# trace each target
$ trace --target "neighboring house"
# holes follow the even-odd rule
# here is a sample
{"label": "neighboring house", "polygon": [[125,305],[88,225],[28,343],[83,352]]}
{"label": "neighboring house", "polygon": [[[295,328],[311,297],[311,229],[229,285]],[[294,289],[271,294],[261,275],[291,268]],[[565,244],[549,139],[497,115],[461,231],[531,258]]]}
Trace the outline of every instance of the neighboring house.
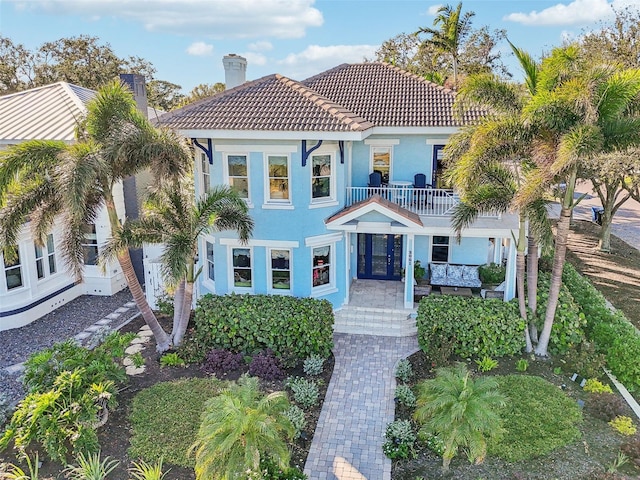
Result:
{"label": "neighboring house", "polygon": [[[459,200],[455,192],[447,187],[443,175],[442,148],[462,124],[452,114],[453,92],[386,63],[344,64],[301,82],[276,74],[245,83],[242,78],[234,88],[162,116],[160,123],[176,129],[194,142],[197,194],[219,184],[231,185],[246,201],[256,225],[252,239],[244,245],[229,231],[207,235],[201,239],[199,262],[203,268],[199,284],[200,293],[269,293],[328,299],[336,309],[349,303],[351,282],[356,278],[400,281],[405,269],[407,278],[412,278],[414,261],[468,265],[507,261],[506,300],[513,298],[515,282],[515,252],[513,234],[518,228],[516,215],[484,215],[464,231],[459,243],[449,221],[452,209]],[[246,68],[246,60],[234,55],[223,60],[238,72]],[[404,307],[413,309],[413,282],[405,282]],[[471,112],[461,122],[471,123],[481,112]],[[415,185],[417,174],[423,174],[427,186]]]}
{"label": "neighboring house", "polygon": [[[83,294],[96,295],[112,295],[126,287],[126,281],[117,262],[108,263],[104,272],[97,265],[97,257],[100,246],[110,237],[110,227],[106,209],[102,209],[95,224],[87,226],[84,278],[81,283],[66,271],[59,245],[64,225],[57,223],[47,237],[45,245],[41,247],[35,244],[29,224],[25,224],[20,234],[18,244],[0,249],[0,331],[25,325]],[[75,130],[79,121],[86,113],[86,103],[95,96],[95,91],[63,82],[52,84],[0,97],[0,150],[28,140],[57,140],[72,143],[76,141]],[[133,200],[127,201],[121,184],[113,190],[117,208],[122,221],[125,215],[125,203],[136,204],[134,190]],[[18,253],[18,261],[10,263],[5,261],[1,251],[6,248],[16,248]]]}

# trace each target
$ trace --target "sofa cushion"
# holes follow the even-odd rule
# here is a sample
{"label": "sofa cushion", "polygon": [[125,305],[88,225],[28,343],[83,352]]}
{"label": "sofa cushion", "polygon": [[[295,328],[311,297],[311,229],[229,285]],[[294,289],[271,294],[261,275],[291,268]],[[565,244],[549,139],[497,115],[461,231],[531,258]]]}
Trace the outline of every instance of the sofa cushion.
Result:
{"label": "sofa cushion", "polygon": [[477,266],[463,266],[463,268],[462,275],[464,280],[470,282],[480,282],[478,268]]}
{"label": "sofa cushion", "polygon": [[435,264],[430,264],[431,272],[431,281],[438,280],[444,280],[447,275],[447,264]]}
{"label": "sofa cushion", "polygon": [[463,266],[459,265],[448,265],[447,272],[447,277],[449,281],[454,282],[458,281],[462,281],[463,275]]}

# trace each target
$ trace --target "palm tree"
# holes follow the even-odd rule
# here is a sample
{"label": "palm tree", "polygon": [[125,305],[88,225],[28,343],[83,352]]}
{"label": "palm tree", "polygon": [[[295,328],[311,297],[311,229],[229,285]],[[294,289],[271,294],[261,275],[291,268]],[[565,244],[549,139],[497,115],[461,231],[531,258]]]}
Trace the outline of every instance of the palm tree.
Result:
{"label": "palm tree", "polygon": [[620,69],[617,65],[597,64],[582,56],[577,46],[572,45],[562,48],[557,48],[543,61],[539,74],[536,93],[524,108],[524,118],[536,130],[535,139],[532,143],[534,159],[540,168],[527,181],[526,188],[519,192],[518,204],[525,205],[533,198],[539,198],[542,192],[554,184],[563,184],[560,215],[557,225],[555,240],[555,248],[548,304],[543,327],[535,353],[541,356],[546,356],[558,300],[572,212],[577,202],[574,196],[576,183],[585,161],[598,155],[622,150],[640,143],[640,118],[634,113],[633,106],[637,104],[640,93],[640,69]]}
{"label": "palm tree", "polygon": [[453,79],[454,87],[457,87],[458,81],[458,69],[460,50],[460,46],[462,42],[471,29],[471,20],[476,12],[466,12],[463,16],[461,12],[462,6],[462,2],[460,2],[455,9],[450,5],[441,6],[437,12],[438,14],[433,22],[433,26],[438,28],[421,27],[417,33],[425,33],[431,36],[425,42],[432,45],[438,49],[451,57],[451,62],[453,73]]}
{"label": "palm tree", "polygon": [[197,260],[198,242],[201,234],[214,231],[232,230],[237,233],[241,242],[246,242],[253,231],[253,221],[249,215],[246,203],[228,186],[215,187],[195,203],[192,191],[185,185],[176,184],[161,188],[151,193],[145,205],[142,219],[127,223],[100,254],[106,259],[112,258],[128,248],[139,248],[145,243],[164,243],[164,251],[161,257],[164,277],[169,286],[175,287],[174,302],[174,319],[171,337],[173,346],[180,345],[189,321],[195,280],[200,272],[196,272],[195,264]]}
{"label": "palm tree", "polygon": [[[456,99],[457,108],[463,109],[469,105],[482,107],[488,112],[481,122],[466,129],[452,137],[445,150],[446,158],[453,163],[448,173],[451,180],[461,195],[461,203],[455,208],[452,223],[458,235],[475,220],[482,211],[506,212],[517,209],[519,216],[519,226],[517,238],[516,275],[519,308],[522,319],[530,325],[525,331],[526,352],[531,352],[533,348],[532,335],[536,341],[536,333],[534,318],[528,323],[526,299],[527,297],[535,318],[537,274],[537,245],[539,239],[547,239],[548,226],[544,202],[539,199],[519,208],[514,208],[516,193],[522,186],[527,172],[535,167],[531,160],[531,130],[521,120],[522,109],[528,98],[535,93],[538,66],[530,56],[511,44],[513,50],[520,62],[525,74],[527,88],[523,90],[518,86],[491,75],[481,74],[470,76],[463,84]],[[525,298],[525,251],[528,246],[530,250],[528,258],[528,293]]]}
{"label": "palm tree", "polygon": [[241,478],[249,470],[258,471],[261,459],[266,455],[281,468],[288,468],[290,455],[286,441],[292,439],[295,433],[295,429],[284,413],[290,405],[285,392],[274,392],[265,396],[260,392],[258,379],[254,377],[242,376],[239,381],[206,403],[196,441],[190,450],[195,452],[196,462],[195,470],[197,480],[214,478],[227,479]]}
{"label": "palm tree", "polygon": [[445,448],[443,456],[443,470],[448,471],[450,463],[460,447],[467,447],[468,457],[478,464],[484,460],[487,448],[486,437],[500,435],[502,421],[496,409],[505,405],[505,398],[499,393],[497,381],[491,377],[472,378],[464,363],[458,363],[457,366],[437,369],[435,378],[424,381],[418,385],[417,408],[413,417],[421,426],[421,432],[425,434],[436,435],[443,440]]}
{"label": "palm tree", "polygon": [[[29,218],[34,237],[41,243],[55,221],[63,221],[66,227],[61,250],[67,267],[77,278],[81,278],[83,266],[83,243],[86,225],[94,223],[100,209],[106,207],[112,234],[116,234],[122,228],[113,193],[114,187],[126,178],[148,169],[153,173],[157,184],[161,185],[174,178],[184,176],[189,170],[191,156],[183,141],[172,132],[154,128],[139,111],[128,88],[117,80],[100,89],[95,97],[87,105],[88,114],[77,130],[78,143],[67,145],[60,142],[33,141],[22,143],[3,152],[0,162],[0,241],[5,245],[14,245],[21,227]],[[169,345],[169,338],[160,325],[145,299],[144,293],[136,277],[128,251],[120,251],[117,258],[135,302],[154,335],[159,350],[166,350]]]}

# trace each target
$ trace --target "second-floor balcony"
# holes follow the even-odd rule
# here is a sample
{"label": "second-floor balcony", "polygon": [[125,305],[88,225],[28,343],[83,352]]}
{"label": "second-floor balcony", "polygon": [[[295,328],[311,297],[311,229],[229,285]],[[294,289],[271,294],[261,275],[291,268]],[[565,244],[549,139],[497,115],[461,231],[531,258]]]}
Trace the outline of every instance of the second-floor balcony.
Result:
{"label": "second-floor balcony", "polygon": [[[374,195],[379,195],[383,198],[421,216],[451,216],[455,207],[460,201],[459,195],[451,189],[423,188],[414,188],[411,186],[393,186],[392,185],[379,187],[348,187],[346,194],[346,207],[367,199]],[[499,216],[494,213],[480,214],[480,217],[486,217],[495,218]]]}

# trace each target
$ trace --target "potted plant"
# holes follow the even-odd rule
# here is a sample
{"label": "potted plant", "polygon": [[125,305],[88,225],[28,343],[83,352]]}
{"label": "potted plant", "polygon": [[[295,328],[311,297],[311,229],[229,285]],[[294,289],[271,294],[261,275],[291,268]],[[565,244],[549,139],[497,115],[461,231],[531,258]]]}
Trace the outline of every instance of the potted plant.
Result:
{"label": "potted plant", "polygon": [[426,273],[426,268],[421,265],[421,261],[419,260],[415,260],[414,265],[414,276],[415,284],[417,285],[425,281],[424,277]]}
{"label": "potted plant", "polygon": [[488,289],[494,289],[500,284],[505,281],[506,273],[506,267],[502,265],[494,263],[482,265],[478,268],[479,277],[483,284],[483,288]]}

